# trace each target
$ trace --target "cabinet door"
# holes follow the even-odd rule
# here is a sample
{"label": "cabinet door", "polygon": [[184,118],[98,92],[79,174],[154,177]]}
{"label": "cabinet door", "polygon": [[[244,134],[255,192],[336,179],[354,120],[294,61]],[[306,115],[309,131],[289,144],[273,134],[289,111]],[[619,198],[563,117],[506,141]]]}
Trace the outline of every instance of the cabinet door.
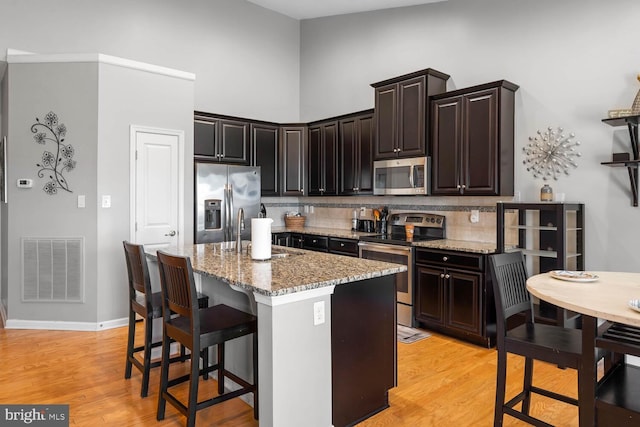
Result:
{"label": "cabinet door", "polygon": [[194,121],[194,156],[204,156],[213,159],[218,160],[216,156],[216,145],[218,122],[217,120],[200,120],[196,118]]}
{"label": "cabinet door", "polygon": [[288,233],[274,233],[272,237],[272,243],[275,245],[289,247],[291,246],[291,235]]}
{"label": "cabinet door", "polygon": [[261,166],[261,196],[279,196],[279,182],[278,139],[279,129],[277,126],[273,126],[253,123],[251,127],[252,159],[252,166]]}
{"label": "cabinet door", "polygon": [[308,168],[309,172],[308,189],[308,195],[322,195],[322,177],[324,170],[324,166],[322,160],[323,153],[322,140],[322,130],[321,126],[309,127],[308,153],[309,152]]}
{"label": "cabinet door", "polygon": [[459,195],[461,183],[459,179],[461,158],[462,101],[460,97],[435,100],[432,104],[432,136],[433,140],[432,173],[432,195]]}
{"label": "cabinet door", "polygon": [[391,84],[389,85],[380,87],[375,89],[375,105],[376,127],[376,139],[374,155],[374,159],[397,158],[398,120],[398,84]]}
{"label": "cabinet door", "polygon": [[305,196],[306,174],[306,162],[307,158],[306,153],[307,148],[306,133],[307,131],[305,126],[295,127],[286,126],[281,128],[280,152],[281,156],[281,196]]}
{"label": "cabinet door", "polygon": [[337,164],[338,127],[338,122],[331,122],[323,126],[323,149],[322,153],[323,163],[323,195],[336,195],[338,182],[337,171],[338,173]]}
{"label": "cabinet door", "polygon": [[416,279],[417,285],[416,290],[415,315],[417,320],[438,325],[445,325],[445,307],[444,270],[422,266],[417,266]]}
{"label": "cabinet door", "polygon": [[463,99],[463,114],[464,120],[462,146],[463,153],[462,158],[462,181],[465,185],[464,194],[473,195],[499,195],[498,182],[498,143],[497,138],[498,116],[498,88],[482,91],[467,95]]}
{"label": "cabinet door", "polygon": [[482,325],[481,319],[482,307],[481,293],[482,275],[479,273],[466,272],[449,269],[447,269],[445,273],[447,293],[447,305],[446,323],[447,327],[480,336]]}
{"label": "cabinet door", "polygon": [[359,171],[357,153],[358,136],[357,135],[357,119],[353,118],[340,121],[340,139],[338,151],[339,171],[339,184],[338,193],[341,195],[349,195],[357,193],[358,179]]}
{"label": "cabinet door", "polygon": [[228,120],[219,120],[219,128],[220,136],[218,140],[219,144],[217,150],[222,162],[229,163],[248,165],[250,161],[249,150],[250,145],[249,141],[250,135],[249,128],[250,126],[248,122],[244,122]]}
{"label": "cabinet door", "polygon": [[426,130],[425,128],[426,76],[421,76],[398,83],[399,102],[398,115],[398,140],[397,144],[398,156],[402,157],[425,156],[425,148]]}
{"label": "cabinet door", "polygon": [[357,122],[357,130],[358,132],[356,158],[357,156],[359,175],[356,180],[357,186],[357,190],[359,194],[372,194],[373,190],[373,153],[374,131],[374,126],[373,115],[367,115],[359,118]]}

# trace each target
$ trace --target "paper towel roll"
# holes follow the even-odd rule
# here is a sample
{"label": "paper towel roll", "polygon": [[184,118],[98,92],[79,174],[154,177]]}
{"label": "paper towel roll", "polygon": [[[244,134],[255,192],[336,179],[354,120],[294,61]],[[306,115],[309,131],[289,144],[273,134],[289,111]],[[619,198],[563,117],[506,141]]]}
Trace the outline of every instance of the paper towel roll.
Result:
{"label": "paper towel roll", "polygon": [[251,218],[251,258],[258,260],[266,260],[271,258],[271,224],[273,223],[273,219],[269,218]]}

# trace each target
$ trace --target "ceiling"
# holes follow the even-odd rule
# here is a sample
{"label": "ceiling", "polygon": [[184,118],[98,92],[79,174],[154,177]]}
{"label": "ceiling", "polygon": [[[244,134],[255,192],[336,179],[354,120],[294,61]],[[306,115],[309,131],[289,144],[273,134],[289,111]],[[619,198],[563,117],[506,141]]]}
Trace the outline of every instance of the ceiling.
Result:
{"label": "ceiling", "polygon": [[446,1],[447,0],[247,0],[252,3],[299,20],[306,19],[360,12],[393,8]]}

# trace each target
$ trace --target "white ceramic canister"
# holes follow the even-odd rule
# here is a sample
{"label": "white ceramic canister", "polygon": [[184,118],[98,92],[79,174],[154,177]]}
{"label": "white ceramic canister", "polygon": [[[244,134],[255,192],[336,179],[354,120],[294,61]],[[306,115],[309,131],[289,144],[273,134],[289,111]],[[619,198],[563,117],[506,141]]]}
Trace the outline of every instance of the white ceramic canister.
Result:
{"label": "white ceramic canister", "polygon": [[266,260],[271,258],[271,246],[272,242],[271,237],[271,226],[274,220],[270,218],[251,218],[251,258],[257,260]]}

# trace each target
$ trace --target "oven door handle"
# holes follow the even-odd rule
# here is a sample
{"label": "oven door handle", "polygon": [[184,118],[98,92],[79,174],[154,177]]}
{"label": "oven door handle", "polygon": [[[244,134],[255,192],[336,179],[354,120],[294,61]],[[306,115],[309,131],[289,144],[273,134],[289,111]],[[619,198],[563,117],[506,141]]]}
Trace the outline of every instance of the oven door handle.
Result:
{"label": "oven door handle", "polygon": [[368,242],[359,242],[358,244],[362,250],[369,250],[377,252],[382,252],[392,254],[396,254],[403,255],[410,254],[412,250],[412,246],[403,246],[383,244],[379,244]]}

